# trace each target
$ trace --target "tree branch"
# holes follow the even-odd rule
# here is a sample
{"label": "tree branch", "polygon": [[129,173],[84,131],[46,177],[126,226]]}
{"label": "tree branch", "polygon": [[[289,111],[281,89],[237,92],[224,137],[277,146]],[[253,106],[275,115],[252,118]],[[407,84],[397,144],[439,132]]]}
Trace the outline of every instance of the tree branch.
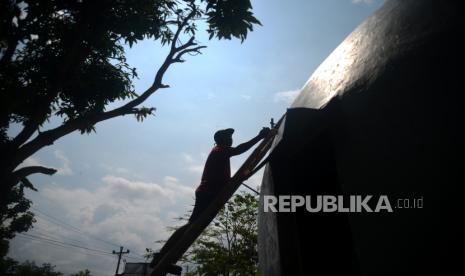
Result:
{"label": "tree branch", "polygon": [[[58,139],[76,130],[83,129],[87,127],[92,126],[99,122],[120,116],[131,114],[141,114],[142,110],[135,108],[141,104],[149,97],[159,89],[170,87],[162,83],[163,77],[170,65],[179,61],[183,54],[196,52],[200,54],[199,50],[207,46],[201,46],[190,48],[191,46],[196,45],[194,41],[195,37],[193,36],[183,45],[176,47],[176,43],[182,31],[187,25],[188,21],[195,16],[197,10],[192,10],[183,20],[178,26],[178,28],[171,42],[170,51],[156,73],[152,85],[139,96],[123,105],[110,111],[86,115],[82,117],[67,121],[58,127],[42,132],[29,142],[20,147],[15,157],[14,166],[17,166],[27,158],[45,146],[53,144]],[[147,114],[151,114],[155,109],[151,109]]]}
{"label": "tree branch", "polygon": [[79,129],[83,129],[102,121],[119,116],[138,113],[139,110],[132,108],[125,108],[121,107],[114,110],[87,116],[68,121],[58,127],[42,132],[29,142],[20,147],[15,157],[14,166],[18,165],[27,158],[45,146],[51,145],[58,139],[70,133]]}
{"label": "tree branch", "polygon": [[25,177],[20,180],[24,186],[35,191],[37,191],[37,190],[31,182]]}
{"label": "tree branch", "polygon": [[56,169],[44,167],[42,166],[31,166],[27,167],[24,167],[13,172],[13,175],[16,180],[19,181],[24,178],[25,178],[30,175],[36,173],[40,173],[48,175],[52,175],[56,173],[57,171]]}
{"label": "tree branch", "polygon": [[195,53],[199,54],[201,53],[200,50],[204,48],[206,48],[206,46],[197,46],[199,47],[189,48],[184,50],[178,53],[173,59],[174,62],[183,62],[185,61],[181,59],[182,56],[187,53]]}
{"label": "tree branch", "polygon": [[197,45],[194,41],[195,37],[193,35],[186,43],[180,46],[175,48],[178,52],[183,50],[191,46],[193,46]]}
{"label": "tree branch", "polygon": [[171,50],[172,52],[176,51],[176,43],[181,33],[184,28],[188,23],[190,19],[191,19],[195,16],[196,10],[195,5],[192,10],[182,21],[178,21],[178,27],[177,31],[176,31],[172,41]]}
{"label": "tree branch", "polygon": [[23,128],[19,134],[11,141],[11,143],[14,148],[18,148],[30,138],[34,133],[37,129],[38,124],[33,121],[35,120],[31,119],[27,121],[26,121]]}

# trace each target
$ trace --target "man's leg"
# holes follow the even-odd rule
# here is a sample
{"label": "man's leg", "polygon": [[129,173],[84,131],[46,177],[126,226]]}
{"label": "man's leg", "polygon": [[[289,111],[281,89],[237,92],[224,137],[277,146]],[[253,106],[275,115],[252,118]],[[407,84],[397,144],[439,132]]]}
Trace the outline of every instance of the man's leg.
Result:
{"label": "man's leg", "polygon": [[160,253],[162,256],[166,254],[174,245],[184,233],[190,224],[188,223],[187,223],[176,230],[166,242],[160,251]]}
{"label": "man's leg", "polygon": [[204,209],[209,205],[206,199],[205,193],[200,192],[196,192],[195,203],[194,208],[188,221],[188,223],[182,226],[176,230],[166,242],[158,254],[153,259],[150,265],[153,268],[159,260],[170,250],[183,235],[192,222],[196,220],[200,215]]}
{"label": "man's leg", "polygon": [[195,204],[190,217],[188,220],[188,223],[191,223],[195,221],[209,205],[209,194],[205,192],[196,192],[195,203]]}
{"label": "man's leg", "polygon": [[[159,253],[155,253],[153,258],[150,264],[150,267],[154,268],[161,259],[175,244],[178,239],[182,236],[189,225],[189,223],[183,226],[182,226],[175,231],[167,241],[162,248]],[[180,275],[182,268],[179,266],[172,264],[167,268],[168,272],[176,275]]]}

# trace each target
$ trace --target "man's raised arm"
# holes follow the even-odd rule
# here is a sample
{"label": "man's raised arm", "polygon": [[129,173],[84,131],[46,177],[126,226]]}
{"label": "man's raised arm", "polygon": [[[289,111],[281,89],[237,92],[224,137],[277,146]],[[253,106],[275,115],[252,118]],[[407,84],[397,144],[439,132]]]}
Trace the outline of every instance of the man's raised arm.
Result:
{"label": "man's raised arm", "polygon": [[264,127],[257,136],[246,142],[239,145],[238,146],[231,149],[231,156],[239,155],[245,152],[251,148],[254,145],[269,134],[270,130],[270,128]]}

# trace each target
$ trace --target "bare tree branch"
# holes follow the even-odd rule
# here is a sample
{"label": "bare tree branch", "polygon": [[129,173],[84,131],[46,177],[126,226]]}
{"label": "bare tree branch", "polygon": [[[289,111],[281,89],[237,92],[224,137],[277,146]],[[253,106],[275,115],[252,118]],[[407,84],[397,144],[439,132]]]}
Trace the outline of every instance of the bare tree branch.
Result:
{"label": "bare tree branch", "polygon": [[181,21],[178,20],[178,27],[177,31],[176,31],[172,41],[173,41],[171,47],[171,51],[175,51],[176,49],[176,43],[181,33],[184,28],[188,23],[195,15],[196,11],[195,6],[190,13]]}
{"label": "bare tree branch", "polygon": [[186,43],[178,47],[176,47],[176,51],[178,51],[178,52],[183,50],[191,46],[193,46],[197,45],[194,41],[195,37],[193,35]]}
{"label": "bare tree branch", "polygon": [[[125,108],[121,107],[108,112],[100,113],[90,116],[86,116],[72,120],[66,122],[62,125],[53,129],[42,132],[35,138],[26,144],[20,147],[15,157],[14,165],[16,166],[43,147],[53,144],[58,139],[74,131],[88,127],[100,122],[114,117],[140,113],[141,109],[131,108]],[[150,110],[154,111],[154,107]]]}
{"label": "bare tree branch", "polygon": [[189,48],[184,50],[178,53],[173,59],[173,61],[178,62],[183,62],[185,61],[181,59],[182,56],[187,53],[195,53],[199,54],[201,53],[200,50],[204,48],[206,48],[206,46],[197,46],[199,47]]}
{"label": "bare tree branch", "polygon": [[35,191],[37,191],[37,190],[34,186],[29,180],[29,179],[25,177],[20,180],[23,184],[26,187]]}
{"label": "bare tree branch", "polygon": [[51,175],[55,174],[57,171],[56,169],[44,167],[42,166],[31,166],[27,167],[24,167],[13,172],[13,175],[17,180],[18,181],[32,174],[36,173],[40,173],[44,174]]}

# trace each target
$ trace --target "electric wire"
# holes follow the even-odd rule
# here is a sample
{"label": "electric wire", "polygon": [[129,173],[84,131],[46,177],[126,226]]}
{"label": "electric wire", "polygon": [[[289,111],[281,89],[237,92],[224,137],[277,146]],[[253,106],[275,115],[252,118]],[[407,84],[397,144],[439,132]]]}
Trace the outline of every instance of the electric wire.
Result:
{"label": "electric wire", "polygon": [[[38,217],[54,224],[58,226],[60,226],[77,233],[86,237],[89,237],[104,243],[113,247],[117,247],[121,246],[119,245],[85,232],[79,228],[70,224],[47,213],[35,207],[30,206],[32,207],[30,208],[36,211],[41,215]],[[147,260],[145,259],[147,258],[140,254],[133,252],[130,253],[135,256],[134,257],[130,256],[124,256],[126,257],[134,259],[140,259]],[[86,244],[86,242],[69,238],[65,238],[63,239],[68,239],[76,241],[82,243]]]}
{"label": "electric wire", "polygon": [[115,257],[108,253],[97,253],[92,251],[88,252],[81,251],[83,250],[87,250],[82,248],[77,248],[74,246],[70,246],[66,244],[56,241],[50,240],[52,239],[47,239],[39,237],[27,235],[23,233],[19,233],[18,232],[17,237],[26,239],[33,240],[44,243],[68,249],[80,249],[75,252],[77,252],[93,256],[100,256],[113,258]]}
{"label": "electric wire", "polygon": [[105,243],[112,246],[113,247],[117,247],[121,246],[115,243],[108,241],[85,232],[77,227],[74,226],[61,220],[38,209],[34,207],[30,208],[34,210],[46,217],[50,219],[47,220],[52,220],[56,221],[51,223],[58,224],[75,232],[92,237],[92,238]]}
{"label": "electric wire", "polygon": [[[18,233],[21,237],[39,241],[66,248],[70,248],[83,250],[90,251],[90,255],[99,256],[104,256],[114,258],[114,254],[109,252],[98,249],[86,247],[70,243],[60,241],[48,238],[44,236],[39,235],[35,235],[23,233]],[[125,256],[123,257],[133,259],[139,260],[143,260],[143,259],[139,257]]]}
{"label": "electric wire", "polygon": [[47,238],[43,236],[42,237],[37,235],[30,234],[24,233],[18,233],[21,235],[30,237],[43,240],[47,240],[48,241],[57,243],[74,247],[87,250],[90,251],[106,254],[110,254],[110,255],[112,254],[108,252],[103,250],[97,249],[95,249],[79,245],[71,243],[59,241],[54,239]]}
{"label": "electric wire", "polygon": [[70,241],[81,243],[88,245],[88,242],[83,240],[72,238],[71,238],[67,236],[62,233],[58,233],[54,231],[51,231],[47,229],[42,227],[43,226],[34,225],[33,228],[28,232],[39,233],[45,235],[47,235],[52,234],[56,236],[49,236],[52,238],[59,238]]}

